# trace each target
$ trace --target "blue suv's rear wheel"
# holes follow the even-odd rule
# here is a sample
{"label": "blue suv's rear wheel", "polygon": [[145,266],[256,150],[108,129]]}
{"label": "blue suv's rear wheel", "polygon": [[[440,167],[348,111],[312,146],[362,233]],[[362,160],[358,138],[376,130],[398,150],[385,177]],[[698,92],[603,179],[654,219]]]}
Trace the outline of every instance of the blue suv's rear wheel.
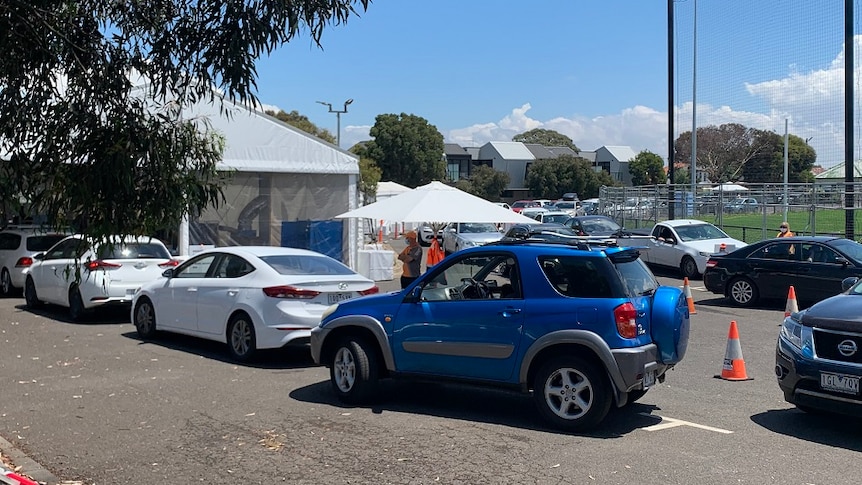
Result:
{"label": "blue suv's rear wheel", "polygon": [[376,391],[378,381],[379,369],[376,355],[372,348],[363,340],[352,337],[346,337],[338,342],[332,360],[330,368],[331,384],[338,398],[345,403],[358,404],[368,400]]}
{"label": "blue suv's rear wheel", "polygon": [[534,384],[534,399],[543,418],[555,427],[573,431],[589,429],[599,424],[607,414],[611,406],[612,398],[604,373],[596,365],[576,357],[560,356],[551,359],[541,366],[535,377]]}

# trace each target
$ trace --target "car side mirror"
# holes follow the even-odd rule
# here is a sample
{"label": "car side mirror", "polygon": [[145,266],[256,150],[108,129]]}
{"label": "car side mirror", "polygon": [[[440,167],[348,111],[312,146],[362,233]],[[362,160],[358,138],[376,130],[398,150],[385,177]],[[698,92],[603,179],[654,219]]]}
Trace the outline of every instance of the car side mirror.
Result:
{"label": "car side mirror", "polygon": [[45,256],[45,253],[41,252],[32,256],[33,259],[41,261],[44,260]]}
{"label": "car side mirror", "polygon": [[847,277],[842,280],[842,292],[845,292],[858,282],[858,278],[856,277]]}
{"label": "car side mirror", "polygon": [[174,274],[174,268],[170,268],[163,271],[162,276],[168,278],[172,278]]}
{"label": "car side mirror", "polygon": [[412,302],[414,303],[419,302],[423,299],[421,298],[422,292],[422,286],[415,286],[410,292],[405,299],[405,302]]}
{"label": "car side mirror", "polygon": [[845,266],[849,265],[849,260],[845,259],[847,258],[841,257],[840,256],[835,258],[835,262],[839,264],[841,264]]}

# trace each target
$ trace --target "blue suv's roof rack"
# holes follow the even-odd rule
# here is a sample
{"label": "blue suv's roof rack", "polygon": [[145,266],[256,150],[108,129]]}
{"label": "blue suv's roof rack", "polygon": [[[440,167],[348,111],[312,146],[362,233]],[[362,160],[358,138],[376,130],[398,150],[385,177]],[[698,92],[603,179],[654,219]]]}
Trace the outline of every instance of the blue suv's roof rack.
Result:
{"label": "blue suv's roof rack", "polygon": [[503,240],[491,244],[516,245],[532,243],[565,245],[576,247],[582,250],[590,250],[594,247],[620,247],[619,239],[651,239],[653,236],[625,236],[621,237],[607,236],[574,236],[562,234],[551,231],[540,231],[530,234],[528,238]]}

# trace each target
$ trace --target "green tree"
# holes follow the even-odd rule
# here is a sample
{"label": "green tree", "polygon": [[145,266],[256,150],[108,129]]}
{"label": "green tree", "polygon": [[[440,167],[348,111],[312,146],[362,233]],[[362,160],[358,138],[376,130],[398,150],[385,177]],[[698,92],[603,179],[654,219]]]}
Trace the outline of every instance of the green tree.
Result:
{"label": "green tree", "polygon": [[691,182],[690,172],[688,168],[681,167],[677,167],[674,172],[674,177],[672,183],[679,185],[690,184]]}
{"label": "green tree", "polygon": [[360,175],[359,180],[359,190],[366,201],[376,199],[377,187],[381,179],[382,172],[373,160],[366,158],[361,158],[359,162]]}
{"label": "green tree", "polygon": [[605,185],[610,186],[617,185],[609,174],[603,171],[594,171],[591,163],[584,158],[563,155],[558,158],[533,162],[529,169],[525,182],[534,197],[541,198],[555,199],[567,192],[577,192],[582,199],[586,198],[597,197],[601,186]]}
{"label": "green tree", "polygon": [[[763,132],[763,139],[764,149],[747,164],[743,167],[743,174],[746,182],[755,183],[782,183],[784,171],[784,137],[772,132]],[[816,161],[816,151],[801,138],[791,134],[788,138],[788,183],[814,182],[814,176],[811,171]]]}
{"label": "green tree", "polygon": [[198,101],[221,102],[222,98],[257,106],[255,61],[304,32],[318,45],[325,29],[345,22],[367,7],[370,0],[329,0],[325,2],[287,2],[276,0],[229,2],[218,0],[139,2],[96,0],[89,2],[0,0],[0,153],[4,154],[0,177],[8,182],[3,195],[16,212],[45,214],[58,225],[74,219],[85,221],[89,235],[103,239],[108,235],[150,234],[167,227],[176,227],[184,215],[223,200],[223,180],[215,168],[224,150],[224,139],[197,119],[182,119],[182,109]]}
{"label": "green tree", "polygon": [[365,144],[367,157],[374,159],[382,171],[383,179],[414,187],[429,183],[434,180],[441,180],[445,177],[446,164],[443,157],[444,149],[443,137],[436,127],[420,116],[402,113],[401,115],[389,114],[378,115],[369,133],[374,138]]}
{"label": "green tree", "polygon": [[469,192],[477,196],[490,201],[499,201],[502,193],[506,188],[510,181],[510,176],[505,172],[498,171],[487,165],[482,165],[474,167],[469,178],[471,189]]}
{"label": "green tree", "polygon": [[294,127],[328,142],[332,144],[336,144],[336,137],[326,129],[320,129],[317,125],[310,121],[308,117],[299,113],[298,111],[294,110],[289,113],[279,110],[277,113],[269,109],[266,113]]}
{"label": "green tree", "polygon": [[666,176],[663,159],[658,155],[647,150],[642,150],[636,157],[629,161],[629,171],[632,176],[632,184],[636,186],[643,185],[651,185],[662,184],[666,182]]}
{"label": "green tree", "polygon": [[572,139],[567,136],[552,130],[537,128],[514,136],[511,141],[533,144],[539,144],[545,146],[559,146],[568,147],[577,152],[581,151],[575,144]]}
{"label": "green tree", "polygon": [[[710,182],[717,183],[738,180],[742,173],[743,167],[767,148],[763,130],[749,128],[737,123],[731,123],[718,126],[713,125],[697,128],[697,157],[696,161],[698,174],[705,173]],[[681,134],[674,143],[674,159],[678,161],[691,161],[692,134],[690,130]]]}

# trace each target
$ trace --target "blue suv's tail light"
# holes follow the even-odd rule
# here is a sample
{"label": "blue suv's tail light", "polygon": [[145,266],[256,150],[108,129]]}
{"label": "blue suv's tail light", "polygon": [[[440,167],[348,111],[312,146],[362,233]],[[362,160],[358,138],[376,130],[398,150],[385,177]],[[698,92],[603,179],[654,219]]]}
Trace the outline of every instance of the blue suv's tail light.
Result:
{"label": "blue suv's tail light", "polygon": [[628,302],[618,306],[614,310],[614,316],[618,333],[624,338],[635,338],[637,335],[637,321],[636,323],[637,312],[632,303]]}

